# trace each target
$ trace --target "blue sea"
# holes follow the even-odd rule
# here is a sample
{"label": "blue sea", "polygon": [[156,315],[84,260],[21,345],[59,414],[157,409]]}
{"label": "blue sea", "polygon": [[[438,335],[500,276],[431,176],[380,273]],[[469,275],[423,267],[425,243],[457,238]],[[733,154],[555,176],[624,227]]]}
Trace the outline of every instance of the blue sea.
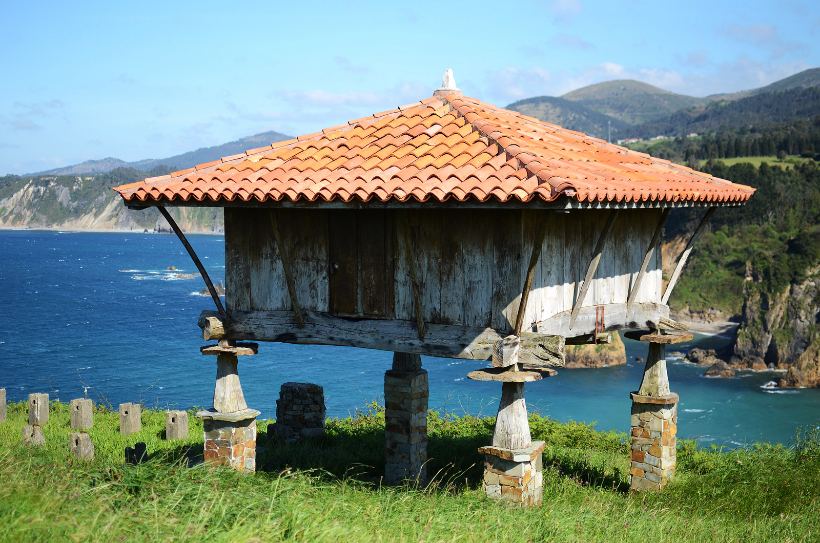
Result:
{"label": "blue sea", "polygon": [[[0,387],[5,387],[10,401],[25,399],[30,392],[46,392],[63,402],[83,395],[113,406],[125,401],[139,401],[153,408],[183,408],[211,405],[215,372],[215,359],[198,354],[202,340],[196,321],[201,310],[214,308],[210,299],[197,293],[204,287],[193,265],[175,236],[164,234],[80,233],[32,231],[0,231],[0,276],[3,322],[0,326]],[[703,369],[678,361],[670,361],[669,372],[673,390],[679,393],[679,435],[706,444],[735,447],[762,441],[790,444],[797,429],[820,426],[820,390],[762,390],[761,385],[777,376],[770,374],[750,374],[734,379],[702,378]],[[240,374],[248,404],[272,419],[280,385],[288,381],[316,382],[324,387],[329,416],[349,416],[382,398],[383,373],[391,365],[391,353],[351,348],[263,343],[258,356],[241,358]],[[639,387],[643,364],[635,359],[645,356],[645,345],[627,340],[628,365],[613,368],[561,370],[556,377],[526,386],[529,410],[563,421],[573,420],[594,423],[600,429],[628,431],[630,420],[629,392]],[[498,384],[469,381],[465,374],[480,366],[480,362],[424,357],[424,365],[429,372],[431,408],[449,413],[494,416],[500,393]],[[224,280],[224,238],[193,235],[189,238],[215,281]],[[727,339],[700,337],[695,342],[714,344]]]}

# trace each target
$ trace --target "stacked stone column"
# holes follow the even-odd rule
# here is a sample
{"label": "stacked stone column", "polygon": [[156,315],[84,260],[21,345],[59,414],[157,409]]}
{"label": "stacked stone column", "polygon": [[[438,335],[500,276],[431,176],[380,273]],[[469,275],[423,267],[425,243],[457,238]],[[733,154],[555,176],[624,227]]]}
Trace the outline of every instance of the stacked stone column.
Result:
{"label": "stacked stone column", "polygon": [[204,355],[217,355],[217,371],[213,405],[211,409],[198,412],[197,416],[203,419],[204,433],[204,461],[209,464],[228,466],[238,471],[253,472],[256,467],[256,418],[260,412],[247,407],[238,374],[238,356],[256,354],[258,347],[254,344],[235,344],[226,340],[221,340],[218,345],[205,346],[200,350]]}
{"label": "stacked stone column", "polygon": [[396,352],[393,356],[392,369],[385,373],[384,387],[385,405],[385,483],[395,484],[405,480],[414,480],[421,484],[425,484],[427,480],[426,464],[427,460],[427,418],[429,391],[427,371],[421,368],[421,360],[420,355]]}
{"label": "stacked stone column", "polygon": [[648,352],[642,382],[639,390],[631,393],[632,404],[631,413],[631,450],[630,489],[634,491],[660,490],[671,480],[675,472],[676,460],[677,408],[678,395],[670,391],[665,358],[665,345],[692,340],[692,334],[667,335],[658,333],[642,334],[638,333],[634,338],[649,343]]}
{"label": "stacked stone column", "polygon": [[299,383],[289,382],[282,385],[280,389],[280,396],[276,403],[276,420],[275,431],[280,440],[287,442],[296,442],[306,438],[320,437],[324,435],[324,431],[326,411],[324,399],[323,389],[320,385],[309,383]]}

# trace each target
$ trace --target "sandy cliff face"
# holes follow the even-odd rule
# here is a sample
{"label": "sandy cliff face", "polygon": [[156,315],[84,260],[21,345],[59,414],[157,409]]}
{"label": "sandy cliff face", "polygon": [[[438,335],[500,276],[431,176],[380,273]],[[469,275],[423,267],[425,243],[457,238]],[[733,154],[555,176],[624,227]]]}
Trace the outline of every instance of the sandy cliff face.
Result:
{"label": "sandy cliff face", "polygon": [[[167,231],[170,227],[154,208],[138,211],[127,209],[110,187],[111,181],[90,176],[79,177],[53,177],[21,178],[4,183],[0,188],[0,228],[17,228],[79,230]],[[181,208],[172,208],[171,212],[185,232],[219,233],[223,231],[222,209],[185,207]]]}

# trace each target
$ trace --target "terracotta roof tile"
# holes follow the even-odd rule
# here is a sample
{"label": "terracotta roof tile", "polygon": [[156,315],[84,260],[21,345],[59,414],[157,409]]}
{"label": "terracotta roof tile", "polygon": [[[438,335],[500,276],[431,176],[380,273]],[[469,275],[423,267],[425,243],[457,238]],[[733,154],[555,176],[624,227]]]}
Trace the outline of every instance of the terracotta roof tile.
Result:
{"label": "terracotta roof tile", "polygon": [[733,183],[520,114],[492,106],[454,92],[446,92],[424,100],[293,139],[266,146],[166,175],[115,188],[127,203],[175,204],[193,200],[205,203],[291,201],[420,201],[552,201],[563,196],[583,202],[745,202],[755,191],[749,187]]}

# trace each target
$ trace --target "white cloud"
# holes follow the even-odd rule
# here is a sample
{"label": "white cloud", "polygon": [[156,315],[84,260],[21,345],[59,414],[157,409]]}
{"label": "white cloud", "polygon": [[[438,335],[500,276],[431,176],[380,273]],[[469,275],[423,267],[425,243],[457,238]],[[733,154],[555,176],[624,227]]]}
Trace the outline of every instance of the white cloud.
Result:
{"label": "white cloud", "polygon": [[549,3],[549,8],[557,20],[564,20],[572,18],[578,15],[582,10],[582,5],[580,0],[551,0]]}
{"label": "white cloud", "polygon": [[540,68],[530,68],[508,67],[488,73],[490,94],[494,99],[499,99],[504,103],[534,96],[543,95],[549,92],[551,79],[551,75],[547,70]]}

